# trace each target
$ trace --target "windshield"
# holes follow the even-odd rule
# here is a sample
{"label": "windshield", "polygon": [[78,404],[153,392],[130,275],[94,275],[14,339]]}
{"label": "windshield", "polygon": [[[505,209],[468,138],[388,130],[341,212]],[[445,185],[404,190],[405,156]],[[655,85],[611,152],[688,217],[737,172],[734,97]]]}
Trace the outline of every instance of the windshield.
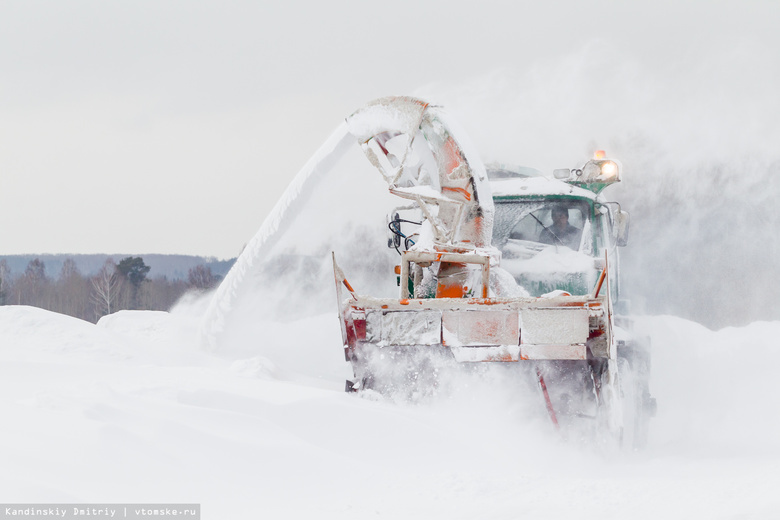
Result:
{"label": "windshield", "polygon": [[530,258],[542,250],[553,249],[560,252],[575,251],[591,254],[590,225],[590,216],[589,205],[583,201],[503,201],[497,200],[495,206],[495,215],[493,235],[493,244],[501,250],[504,258]]}

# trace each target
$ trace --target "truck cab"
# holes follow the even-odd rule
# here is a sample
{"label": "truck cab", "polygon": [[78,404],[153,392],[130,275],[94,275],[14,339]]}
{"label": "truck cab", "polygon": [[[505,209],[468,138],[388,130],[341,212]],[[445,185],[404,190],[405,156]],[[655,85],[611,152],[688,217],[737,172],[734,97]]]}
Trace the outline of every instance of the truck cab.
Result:
{"label": "truck cab", "polygon": [[[512,275],[516,282],[534,298],[559,291],[573,295],[585,295],[591,292],[608,261],[609,285],[613,303],[620,306],[620,290],[617,246],[626,244],[628,225],[628,214],[620,209],[617,203],[604,201],[599,192],[610,183],[585,181],[579,172],[587,168],[571,170],[556,170],[556,178],[546,177],[536,169],[493,164],[487,167],[495,210],[492,243],[501,253],[501,267]],[[619,167],[616,171],[615,180],[619,180]]]}

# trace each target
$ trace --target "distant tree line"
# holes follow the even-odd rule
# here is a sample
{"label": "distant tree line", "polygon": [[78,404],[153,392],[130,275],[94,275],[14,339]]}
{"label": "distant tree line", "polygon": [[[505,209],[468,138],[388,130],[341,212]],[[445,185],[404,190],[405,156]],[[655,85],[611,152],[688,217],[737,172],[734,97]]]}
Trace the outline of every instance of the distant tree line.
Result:
{"label": "distant tree line", "polygon": [[215,257],[190,255],[148,253],[144,254],[136,254],[117,252],[112,254],[42,254],[38,255],[20,254],[11,255],[5,254],[0,254],[0,260],[5,259],[8,267],[14,275],[24,272],[29,262],[37,258],[45,263],[47,273],[51,276],[55,276],[61,269],[65,261],[69,259],[75,261],[82,275],[93,276],[101,269],[106,260],[111,259],[117,261],[124,258],[142,256],[145,264],[151,268],[150,275],[155,277],[164,276],[171,280],[178,279],[187,279],[189,269],[202,264],[209,267],[214,275],[226,275],[237,258],[219,260]]}
{"label": "distant tree line", "polygon": [[122,259],[116,264],[113,259],[107,259],[97,274],[90,276],[82,275],[73,259],[65,259],[56,279],[47,274],[44,262],[37,258],[29,261],[23,273],[13,276],[5,259],[0,259],[0,305],[29,305],[68,315],[95,323],[103,316],[121,310],[169,310],[187,291],[205,291],[217,285],[222,277],[213,274],[208,265],[198,265],[189,269],[187,279],[169,280],[166,276],[149,277],[151,268],[145,264],[143,258],[130,256]]}

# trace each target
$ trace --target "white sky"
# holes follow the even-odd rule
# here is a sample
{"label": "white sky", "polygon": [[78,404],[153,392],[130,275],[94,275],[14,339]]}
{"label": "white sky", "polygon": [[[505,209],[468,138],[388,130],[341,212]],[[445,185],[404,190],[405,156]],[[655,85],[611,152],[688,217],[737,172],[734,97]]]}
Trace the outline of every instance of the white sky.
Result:
{"label": "white sky", "polygon": [[675,74],[707,59],[712,60],[742,44],[780,54],[780,4],[774,0],[629,2],[625,0],[525,2],[400,1],[382,2],[331,0],[327,2],[213,1],[0,1],[0,255],[28,253],[179,253],[233,257],[249,240],[293,176],[343,118],[369,100],[385,95],[443,91],[487,78],[496,70],[543,71],[548,61],[563,62],[596,41],[655,76],[673,80]]}

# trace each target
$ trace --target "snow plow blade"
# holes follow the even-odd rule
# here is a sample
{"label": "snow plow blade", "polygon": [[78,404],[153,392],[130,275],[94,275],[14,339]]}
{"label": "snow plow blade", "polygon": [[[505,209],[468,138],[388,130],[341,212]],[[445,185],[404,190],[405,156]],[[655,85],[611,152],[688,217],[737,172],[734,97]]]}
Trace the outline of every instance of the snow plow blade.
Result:
{"label": "snow plow blade", "polygon": [[457,362],[516,362],[524,360],[583,360],[592,357],[609,358],[605,304],[604,298],[564,296],[549,298],[483,299],[378,299],[359,296],[343,304],[341,312],[343,336],[347,359],[352,361],[356,352],[368,345],[383,348],[423,347],[448,351]]}

